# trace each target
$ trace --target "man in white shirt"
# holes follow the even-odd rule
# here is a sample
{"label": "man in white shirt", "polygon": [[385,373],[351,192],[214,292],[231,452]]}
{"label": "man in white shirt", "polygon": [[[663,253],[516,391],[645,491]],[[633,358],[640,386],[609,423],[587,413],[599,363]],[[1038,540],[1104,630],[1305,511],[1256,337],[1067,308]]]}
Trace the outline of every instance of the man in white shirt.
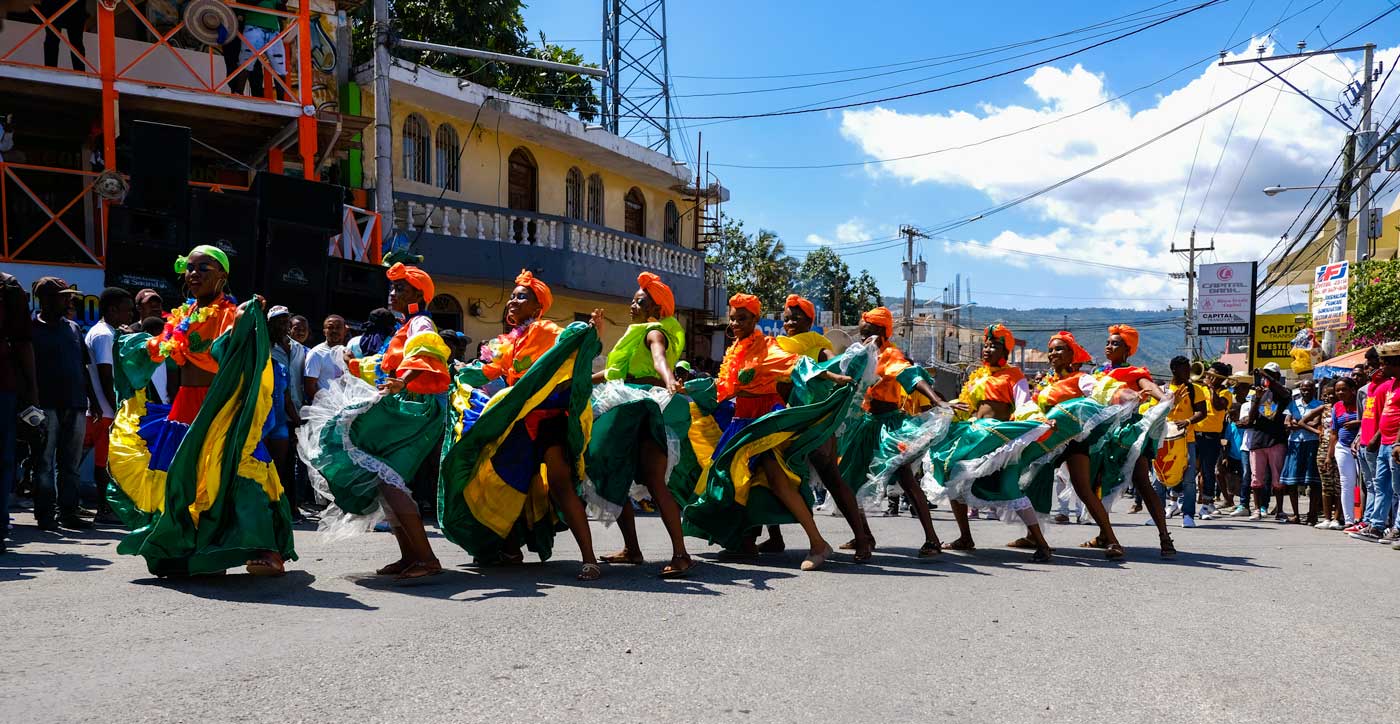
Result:
{"label": "man in white shirt", "polygon": [[339,315],[331,314],[323,321],[323,333],[326,340],[311,349],[307,355],[303,380],[305,404],[311,404],[319,391],[327,388],[332,380],[340,376],[344,370],[342,359],[348,331],[344,318]]}
{"label": "man in white shirt", "polygon": [[123,288],[110,287],[103,290],[99,298],[99,313],[101,318],[87,333],[84,340],[88,353],[87,371],[95,404],[91,405],[88,423],[91,438],[93,442],[94,476],[99,498],[97,523],[118,523],[106,502],[107,472],[109,432],[118,405],[114,385],[114,347],[117,330],[129,323],[134,305],[132,295]]}

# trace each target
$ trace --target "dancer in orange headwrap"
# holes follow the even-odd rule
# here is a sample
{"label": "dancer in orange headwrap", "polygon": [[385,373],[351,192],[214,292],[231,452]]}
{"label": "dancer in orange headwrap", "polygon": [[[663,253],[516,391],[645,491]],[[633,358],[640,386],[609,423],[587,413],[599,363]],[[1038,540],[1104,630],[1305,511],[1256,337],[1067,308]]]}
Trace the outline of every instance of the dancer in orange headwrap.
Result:
{"label": "dancer in orange headwrap", "polygon": [[445,535],[484,564],[520,563],[524,544],[545,560],[551,555],[556,513],[569,526],[583,557],[577,579],[592,582],[603,575],[594,553],[586,511],[574,487],[585,441],[580,418],[585,415],[591,389],[589,368],[600,347],[597,330],[602,324],[602,309],[595,309],[588,324],[576,322],[563,329],[544,317],[554,300],[549,286],[525,269],[517,277],[506,306],[504,321],[511,329],[487,344],[480,359],[455,372],[448,449],[442,460],[439,517]]}
{"label": "dancer in orange headwrap", "polygon": [[1163,503],[1152,487],[1149,474],[1150,461],[1155,457],[1157,443],[1164,431],[1167,415],[1171,406],[1171,396],[1163,392],[1155,383],[1149,369],[1130,365],[1128,359],[1138,351],[1139,331],[1127,324],[1109,326],[1105,348],[1106,363],[1098,372],[1099,376],[1116,383],[1147,400],[1155,402],[1145,413],[1137,414],[1108,435],[1096,448],[1092,457],[1094,480],[1102,496],[1110,500],[1130,481],[1157,528],[1162,557],[1171,557],[1176,553],[1171,537],[1167,530]]}
{"label": "dancer in orange headwrap", "polygon": [[[697,487],[697,498],[685,507],[686,525],[695,534],[725,545],[727,550],[742,550],[743,542],[757,525],[797,521],[809,538],[810,553],[802,564],[802,570],[816,570],[834,553],[817,529],[810,508],[814,501],[805,476],[809,455],[828,438],[842,417],[850,393],[843,387],[807,404],[787,405],[778,385],[790,385],[799,357],[786,353],[756,326],[762,309],[756,296],[740,293],[730,298],[730,331],[736,341],[725,355],[716,384],[720,401],[733,401],[733,417],[720,440],[712,462]],[[852,378],[826,370],[813,370],[811,379],[821,378],[845,386]]]}
{"label": "dancer in orange headwrap", "polygon": [[642,272],[630,306],[631,324],[607,356],[605,369],[593,375],[594,388],[591,400],[593,417],[585,460],[586,477],[582,482],[582,491],[603,521],[616,518],[624,540],[623,551],[601,557],[604,562],[618,564],[642,564],[644,559],[637,536],[630,492],[635,481],[647,486],[673,545],[671,561],[659,572],[662,579],[687,576],[694,564],[684,545],[680,505],[689,500],[701,469],[690,433],[691,400],[682,394],[686,389],[676,381],[673,371],[685,352],[684,331],[675,317],[675,301],[671,288],[652,272]]}
{"label": "dancer in orange headwrap", "polygon": [[[887,481],[896,480],[921,524],[925,539],[918,552],[921,559],[941,553],[940,539],[932,526],[929,502],[915,479],[912,466],[930,446],[941,440],[948,430],[948,416],[941,397],[932,388],[932,380],[924,369],[911,363],[891,341],[895,322],[892,313],[884,306],[862,313],[859,334],[878,350],[875,383],[866,390],[864,397],[864,414],[849,425],[839,440],[839,469],[841,477],[862,498],[872,498],[882,493]],[[873,550],[875,542],[866,525],[863,533],[844,545],[842,549]],[[924,404],[934,404],[937,409],[913,416],[909,414],[917,404],[915,395],[921,396]]]}
{"label": "dancer in orange headwrap", "polygon": [[[859,563],[871,558],[874,543],[863,512],[857,502],[854,492],[841,476],[838,461],[836,439],[834,435],[810,455],[809,461],[853,531],[854,559]],[[784,334],[774,340],[783,351],[802,356],[817,362],[827,362],[835,357],[833,345],[825,336],[812,330],[816,317],[815,304],[799,295],[791,294],[786,298],[783,319]],[[781,553],[785,548],[780,526],[772,525],[768,527],[769,539],[753,548],[754,552],[767,553]]]}
{"label": "dancer in orange headwrap", "polygon": [[426,310],[435,290],[429,274],[417,267],[395,262],[385,273],[390,281],[388,307],[403,318],[396,332],[377,353],[358,360],[345,353],[349,374],[339,377],[302,412],[305,424],[298,432],[298,453],[311,471],[313,486],[334,504],[322,517],[322,530],[365,530],[371,521],[360,516],[386,516],[400,548],[400,559],[379,569],[376,574],[406,580],[438,575],[442,569],[425,532],[418,504],[408,486],[423,461],[434,454],[445,417],[444,395],[449,385],[449,350]]}

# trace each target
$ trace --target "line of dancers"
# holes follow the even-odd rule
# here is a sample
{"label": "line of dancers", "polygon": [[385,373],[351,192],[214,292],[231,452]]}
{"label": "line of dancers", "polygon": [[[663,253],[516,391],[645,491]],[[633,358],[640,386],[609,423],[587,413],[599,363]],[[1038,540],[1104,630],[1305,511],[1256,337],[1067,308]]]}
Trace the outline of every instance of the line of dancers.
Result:
{"label": "line of dancers", "polygon": [[[814,484],[828,491],[852,531],[845,548],[856,562],[869,560],[877,545],[863,512],[892,489],[907,497],[923,531],[919,558],[975,549],[968,509],[993,510],[1026,532],[1011,544],[1046,562],[1054,554],[1038,522],[1054,508],[1056,470],[1062,469],[1100,529],[1084,546],[1102,549],[1110,560],[1125,556],[1107,513],[1114,497],[1132,484],[1158,527],[1163,557],[1176,553],[1147,473],[1173,400],[1131,361],[1138,333],[1126,324],[1109,327],[1103,368],[1085,372],[1090,356],[1068,331],[1053,336],[1047,351],[1054,371],[1037,390],[1007,360],[1016,343],[1012,331],[997,323],[985,329],[981,362],[953,401],[938,395],[928,374],[892,345],[894,318],[883,306],[861,314],[860,340],[840,351],[813,329],[815,307],[800,295],[788,295],[782,313],[784,335],[770,338],[757,325],[764,312],[757,297],[738,292],[729,301],[730,346],[715,378],[680,380],[675,373],[686,343],[671,290],[656,273],[642,272],[630,307],[631,321],[596,373],[603,314],[562,327],[546,318],[554,297],[547,283],[525,270],[517,277],[504,312],[508,331],[484,346],[480,360],[455,365],[427,310],[434,295],[433,279],[410,258],[388,259],[389,303],[400,325],[373,355],[344,358],[345,372],[303,409],[296,447],[317,491],[331,502],[320,525],[332,538],[388,522],[400,554],[375,574],[410,583],[443,572],[408,484],[425,460],[439,456],[438,528],[485,565],[519,564],[527,551],[549,559],[556,533],[568,529],[581,551],[579,580],[597,580],[608,565],[643,565],[631,498],[637,485],[648,491],[671,542],[671,558],[658,570],[661,578],[687,577],[695,567],[686,536],[722,546],[721,559],[744,559],[786,547],[780,525],[798,524],[808,540],[802,571],[819,569],[836,554],[813,520]],[[198,246],[175,264],[190,294],[157,334],[129,334],[118,341],[116,385],[122,405],[111,431],[109,501],[131,531],[117,550],[143,556],[158,577],[215,574],[240,565],[253,575],[280,576],[295,557],[288,501],[262,439],[272,422],[274,384],[263,299],[238,303],[226,290],[230,260],[216,247]],[[146,380],[161,366],[178,369],[181,387],[169,406],[146,398]],[[596,556],[590,517],[616,524],[623,543],[616,553]],[[943,544],[932,524],[929,501],[949,501],[959,536]]]}

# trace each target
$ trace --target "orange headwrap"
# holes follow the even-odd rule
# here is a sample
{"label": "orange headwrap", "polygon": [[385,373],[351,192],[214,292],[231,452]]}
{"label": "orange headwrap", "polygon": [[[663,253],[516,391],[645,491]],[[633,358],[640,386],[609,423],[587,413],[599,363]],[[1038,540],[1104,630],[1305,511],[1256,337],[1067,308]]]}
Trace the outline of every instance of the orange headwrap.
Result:
{"label": "orange headwrap", "polygon": [[797,294],[789,294],[785,301],[785,308],[791,308],[796,307],[802,311],[808,319],[815,321],[816,317],[814,304],[810,301]]}
{"label": "orange headwrap", "polygon": [[893,336],[893,324],[894,320],[891,312],[887,307],[877,307],[867,312],[862,313],[861,317],[862,321],[877,325],[883,328],[887,339]]}
{"label": "orange headwrap", "polygon": [[759,299],[755,296],[743,293],[735,293],[728,301],[729,306],[734,309],[746,309],[756,316],[761,315],[761,305]]}
{"label": "orange headwrap", "polygon": [[1060,331],[1051,337],[1049,341],[1059,340],[1063,341],[1071,350],[1073,354],[1072,364],[1084,364],[1092,361],[1092,357],[1076,340],[1073,334],[1068,331]]}
{"label": "orange headwrap", "polygon": [[984,333],[984,338],[993,338],[999,340],[1003,347],[1004,352],[1009,356],[1015,348],[1015,338],[1011,331],[1006,327],[998,322],[987,327]]}
{"label": "orange headwrap", "polygon": [[540,306],[540,315],[545,314],[552,305],[552,293],[548,285],[538,279],[529,270],[522,270],[515,280],[515,284],[530,289]]}
{"label": "orange headwrap", "polygon": [[675,310],[674,294],[670,287],[663,282],[657,274],[650,272],[642,272],[637,279],[639,288],[647,293],[650,297],[660,308],[662,318],[674,316]]}
{"label": "orange headwrap", "polygon": [[1137,329],[1130,325],[1124,324],[1113,325],[1108,328],[1108,335],[1119,335],[1127,345],[1129,352],[1129,356],[1135,355],[1139,345],[1139,333]]}
{"label": "orange headwrap", "polygon": [[429,274],[418,267],[406,265],[398,261],[389,268],[386,273],[388,279],[392,281],[406,280],[408,284],[422,292],[424,306],[434,297],[434,284]]}

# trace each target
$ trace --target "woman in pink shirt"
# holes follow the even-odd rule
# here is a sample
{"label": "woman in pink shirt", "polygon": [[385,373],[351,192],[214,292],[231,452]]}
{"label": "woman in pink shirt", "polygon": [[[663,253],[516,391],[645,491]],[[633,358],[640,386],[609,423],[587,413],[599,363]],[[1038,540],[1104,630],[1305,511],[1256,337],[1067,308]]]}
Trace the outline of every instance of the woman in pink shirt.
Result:
{"label": "woman in pink shirt", "polygon": [[1400,532],[1393,528],[1386,530],[1396,493],[1400,488],[1400,446],[1395,445],[1400,434],[1400,388],[1396,385],[1400,376],[1400,342],[1390,342],[1377,347],[1383,381],[1378,385],[1373,383],[1363,418],[1372,422],[1372,434],[1367,436],[1364,423],[1362,438],[1368,452],[1375,455],[1375,476],[1372,482],[1374,493],[1367,507],[1365,518],[1368,527],[1349,534],[1354,538],[1381,542],[1394,545],[1400,543]]}

